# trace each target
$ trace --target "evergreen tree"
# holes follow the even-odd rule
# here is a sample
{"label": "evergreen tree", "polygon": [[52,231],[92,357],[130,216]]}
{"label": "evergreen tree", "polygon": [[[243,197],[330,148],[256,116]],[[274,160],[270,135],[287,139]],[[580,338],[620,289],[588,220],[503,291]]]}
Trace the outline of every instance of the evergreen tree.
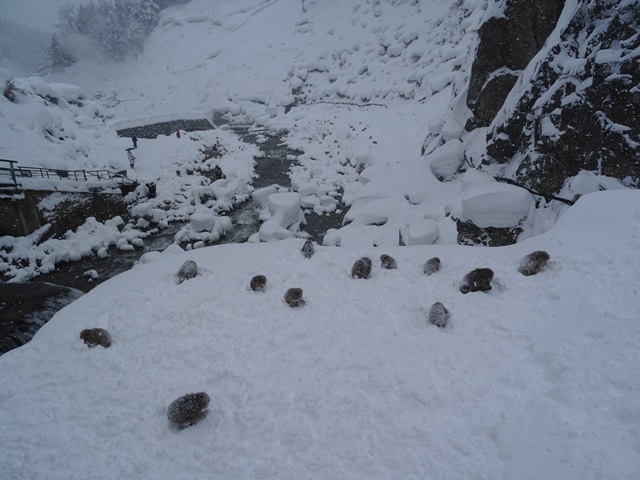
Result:
{"label": "evergreen tree", "polygon": [[53,35],[50,46],[45,53],[51,67],[54,71],[62,69],[71,65],[76,61],[74,57],[65,51],[63,47],[60,44],[56,35]]}

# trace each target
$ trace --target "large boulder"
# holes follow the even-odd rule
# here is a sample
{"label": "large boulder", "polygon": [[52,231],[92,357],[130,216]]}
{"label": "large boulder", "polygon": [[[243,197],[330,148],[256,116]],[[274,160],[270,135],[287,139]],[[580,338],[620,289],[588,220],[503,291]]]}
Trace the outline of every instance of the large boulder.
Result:
{"label": "large boulder", "polygon": [[427,158],[430,162],[430,167],[433,174],[440,180],[445,180],[451,177],[460,170],[463,163],[464,150],[462,142],[458,139],[452,139],[428,155]]}
{"label": "large boulder", "polygon": [[551,38],[537,64],[527,69],[527,75],[511,94],[513,100],[496,118],[488,134],[487,152],[491,161],[510,164],[507,171],[515,172],[511,178],[544,195],[558,194],[568,180],[584,170],[618,179],[627,185],[639,186],[640,181],[640,70],[638,63],[640,44],[640,3],[636,0],[586,0],[580,4],[560,34]]}
{"label": "large boulder", "polygon": [[462,209],[459,218],[456,218],[457,230],[458,235],[457,240],[459,244],[494,246],[502,246],[516,243],[518,236],[522,231],[521,225],[534,208],[534,201],[532,195],[526,190],[516,186],[496,182],[473,184],[463,193],[461,199]]}
{"label": "large boulder", "polygon": [[270,217],[261,226],[258,233],[259,241],[266,242],[273,240],[280,240],[291,237],[293,233],[298,231],[300,225],[304,220],[304,214],[301,207],[301,197],[299,193],[295,192],[279,192],[268,195],[266,199],[266,204]]}

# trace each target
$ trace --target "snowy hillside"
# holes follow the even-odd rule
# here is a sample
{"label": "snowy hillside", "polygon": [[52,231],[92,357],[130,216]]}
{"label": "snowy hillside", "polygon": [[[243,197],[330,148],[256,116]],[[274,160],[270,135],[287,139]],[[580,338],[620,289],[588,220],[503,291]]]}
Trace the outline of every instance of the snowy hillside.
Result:
{"label": "snowy hillside", "polygon": [[[353,224],[332,234],[330,245],[364,242],[372,245],[397,244],[399,231],[424,231],[426,219],[430,242],[455,243],[455,226],[449,213],[460,210],[459,194],[463,188],[459,182],[444,186],[437,181],[420,152],[426,131],[443,132],[444,140],[456,135],[457,121],[448,122],[453,101],[467,79],[477,28],[483,15],[482,2],[469,1],[458,8],[443,0],[424,2],[303,2],[288,0],[255,2],[195,1],[163,11],[159,27],[153,32],[140,56],[115,66],[107,60],[86,59],[47,79],[16,79],[17,100],[13,103],[0,96],[0,131],[5,141],[0,146],[0,154],[23,164],[60,168],[128,168],[124,148],[131,146],[128,140],[116,137],[114,127],[134,125],[189,112],[206,116],[224,115],[228,122],[252,124],[287,133],[286,144],[303,152],[291,173],[293,189],[302,195],[302,205],[318,213],[344,208],[334,198],[355,207],[349,219]],[[221,133],[196,139],[196,145],[164,138],[141,143],[136,168],[128,174],[143,183],[156,182],[159,195],[148,208],[166,210],[166,201],[172,202],[167,218],[184,218],[197,210],[198,205],[188,205],[200,187],[210,187],[203,176],[185,176],[185,165],[200,161],[200,151],[220,140],[228,154],[226,164],[242,185],[251,182],[244,167],[239,173],[232,159],[242,157],[242,165],[249,165],[239,144]],[[12,277],[30,276],[80,250],[84,255],[118,243],[123,236],[93,239],[89,248],[37,248],[39,235],[23,243],[29,253],[14,251],[3,259]],[[25,260],[32,265],[21,274],[13,273],[13,265],[24,266]],[[460,162],[461,150],[445,156],[445,161]],[[492,181],[488,176],[467,177],[465,182]],[[182,170],[182,177],[175,179],[173,171]],[[541,225],[530,218],[529,225]],[[127,237],[144,238],[143,233]],[[541,231],[537,226],[528,235]]]}
{"label": "snowy hillside", "polygon": [[[10,479],[404,479],[636,480],[640,471],[639,341],[640,193],[627,189],[598,192],[602,179],[583,171],[563,194],[584,194],[573,206],[542,201],[524,189],[499,182],[478,167],[485,150],[486,127],[466,134],[466,89],[482,20],[496,13],[483,0],[195,0],[164,10],[142,53],[119,64],[94,56],[46,78],[19,78],[3,68],[0,81],[13,81],[12,99],[0,95],[0,157],[52,168],[125,170],[142,185],[128,196],[132,218],[88,222],[60,238],[47,238],[48,226],[26,237],[0,236],[0,272],[15,281],[53,270],[58,262],[110,255],[108,249],[139,250],[149,234],[177,219],[189,222],[174,238],[189,241],[189,252],[174,244],[162,252],[147,252],[132,270],[112,278],[60,311],[29,343],[0,357],[0,477]],[[257,145],[276,131],[288,146],[302,152],[291,169],[291,186],[254,188],[253,172],[261,153],[226,128],[139,140],[132,168],[126,158],[131,139],[118,137],[115,130],[174,118],[203,118],[260,128]],[[261,228],[248,243],[200,248],[232,227],[227,210],[250,197],[260,205]],[[171,428],[167,416],[171,402],[191,392],[206,392],[211,400],[206,418],[181,432]],[[303,258],[303,217],[344,210],[345,225],[329,231],[310,259]],[[483,248],[457,245],[459,224],[506,230],[519,241],[509,247]],[[494,271],[489,292],[460,292],[462,277],[478,267]],[[549,252],[549,267],[530,277],[518,272],[523,256],[538,250]],[[109,348],[88,348],[79,336],[89,328],[104,328],[113,339]],[[440,301],[451,315],[444,329],[429,323],[430,308]],[[352,265],[364,255],[373,260],[370,279],[352,279]],[[196,261],[199,275],[180,284],[175,275],[187,260]],[[302,288],[305,305],[291,309],[282,297],[292,287]],[[267,276],[265,292],[251,291],[249,281],[258,274]],[[443,268],[426,276],[424,262],[438,256]],[[397,260],[398,269],[381,269],[383,253]],[[157,184],[157,197],[146,198],[148,181]],[[60,197],[52,197],[41,207],[54,208]],[[227,178],[211,178],[218,167]]]}
{"label": "snowy hillside", "polygon": [[[0,468],[5,478],[86,479],[156,478],[297,479],[481,478],[582,480],[586,478],[635,479],[640,469],[637,439],[640,428],[638,363],[640,359],[637,280],[640,231],[640,197],[635,191],[595,193],[584,197],[547,233],[510,247],[482,249],[450,245],[382,248],[319,247],[308,261],[300,251],[303,241],[217,246],[179,254],[168,253],[104,283],[57,314],[28,344],[0,358],[0,440],[3,445]],[[183,394],[202,391],[211,397],[208,416],[196,426],[177,432],[169,428],[167,406]],[[490,292],[461,294],[458,287],[464,274],[477,267],[491,268],[495,273]],[[551,255],[549,268],[527,278],[517,271],[522,256],[542,248]],[[87,348],[79,337],[81,329],[104,327],[112,336],[112,346]],[[439,300],[452,314],[446,329],[427,323],[429,308]],[[351,279],[351,265],[363,255],[373,258],[371,279]],[[199,276],[178,285],[175,272],[188,259],[199,266]],[[289,287],[302,287],[306,305],[295,309],[284,303],[283,294]],[[422,273],[423,262],[434,256],[441,258],[442,269],[429,277]],[[258,273],[268,277],[265,292],[250,291],[249,280]],[[397,270],[382,270],[378,259],[381,253],[391,254],[398,262]]]}
{"label": "snowy hillside", "polygon": [[33,74],[46,65],[44,58],[43,52],[49,45],[51,41],[51,35],[36,29],[5,19],[0,18],[0,66],[11,69],[15,75],[20,76]]}

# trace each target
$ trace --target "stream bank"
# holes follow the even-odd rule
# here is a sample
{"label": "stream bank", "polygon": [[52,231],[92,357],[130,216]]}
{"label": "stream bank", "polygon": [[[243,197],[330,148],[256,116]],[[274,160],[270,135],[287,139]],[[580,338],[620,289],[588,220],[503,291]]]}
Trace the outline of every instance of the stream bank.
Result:
{"label": "stream bank", "polygon": [[[40,275],[28,283],[0,284],[12,289],[19,300],[18,307],[14,305],[10,308],[5,304],[0,304],[0,344],[6,339],[6,350],[0,351],[0,355],[4,352],[28,342],[41,326],[59,310],[80,296],[82,292],[86,293],[101,283],[131,268],[143,254],[152,251],[162,251],[174,242],[175,235],[187,223],[175,222],[145,238],[143,246],[131,251],[122,251],[112,246],[104,259],[96,256],[85,257],[77,261],[57,265],[54,271]],[[281,135],[252,131],[245,127],[233,128],[243,141],[257,145],[264,155],[256,159],[253,185],[256,189],[274,185],[290,189],[289,169],[295,164],[294,158],[301,153],[289,149],[283,144]],[[252,198],[228,212],[234,227],[215,243],[243,243],[259,230],[258,205]],[[306,224],[302,226],[302,231],[309,235],[310,239],[321,244],[327,229],[340,227],[344,214],[317,215],[312,212],[305,212]]]}

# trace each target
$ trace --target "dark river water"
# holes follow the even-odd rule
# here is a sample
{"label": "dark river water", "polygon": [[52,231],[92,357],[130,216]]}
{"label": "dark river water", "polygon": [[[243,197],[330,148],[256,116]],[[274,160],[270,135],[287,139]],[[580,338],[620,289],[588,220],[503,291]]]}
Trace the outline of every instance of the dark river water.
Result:
{"label": "dark river water", "polygon": [[[174,242],[175,235],[186,223],[176,222],[145,239],[144,247],[130,252],[123,252],[114,247],[109,250],[109,256],[103,259],[93,256],[66,264],[58,264],[55,271],[35,277],[34,281],[51,283],[71,287],[86,293],[100,283],[132,267],[144,253],[151,251],[161,251]],[[262,158],[257,157],[253,185],[256,189],[274,185],[290,188],[289,170],[296,160],[291,160],[292,156],[296,156],[301,153],[288,149],[282,142],[282,137],[278,135],[267,136],[267,142],[258,144],[256,141],[259,134],[254,132],[245,133],[239,129],[238,134],[243,141],[257,145],[264,154]],[[251,199],[233,208],[228,214],[232,221],[233,229],[220,239],[216,244],[245,243],[252,234],[258,232],[260,225],[257,213],[258,205]],[[310,239],[321,244],[327,229],[340,227],[344,214],[317,215],[312,212],[305,212],[305,224],[301,230],[310,235]],[[98,277],[91,281],[84,275],[89,269],[98,272]]]}
{"label": "dark river water", "polygon": [[[113,247],[109,250],[109,256],[101,259],[96,256],[82,258],[78,261],[57,265],[55,271],[38,276],[30,283],[16,284],[20,295],[19,308],[11,310],[8,303],[0,301],[0,355],[27,342],[43,324],[59,310],[75,299],[83,292],[87,292],[96,286],[114,276],[130,269],[145,252],[163,250],[174,242],[175,235],[186,223],[177,222],[147,237],[142,248],[125,252]],[[243,141],[257,145],[265,155],[257,159],[253,184],[255,189],[275,185],[290,188],[289,170],[296,161],[291,159],[301,153],[289,149],[283,144],[281,135],[270,135],[266,132],[249,131],[241,127],[231,127]],[[232,229],[215,244],[242,243],[259,230],[260,225],[254,201],[248,200],[228,213],[233,225]],[[320,245],[327,229],[341,227],[344,214],[315,215],[311,212],[305,212],[306,224],[301,229]],[[259,134],[267,135],[267,142],[256,143]],[[43,292],[56,292],[50,300],[44,299]],[[44,286],[45,283],[67,290],[63,292]],[[93,270],[99,274],[95,279],[84,273]]]}

